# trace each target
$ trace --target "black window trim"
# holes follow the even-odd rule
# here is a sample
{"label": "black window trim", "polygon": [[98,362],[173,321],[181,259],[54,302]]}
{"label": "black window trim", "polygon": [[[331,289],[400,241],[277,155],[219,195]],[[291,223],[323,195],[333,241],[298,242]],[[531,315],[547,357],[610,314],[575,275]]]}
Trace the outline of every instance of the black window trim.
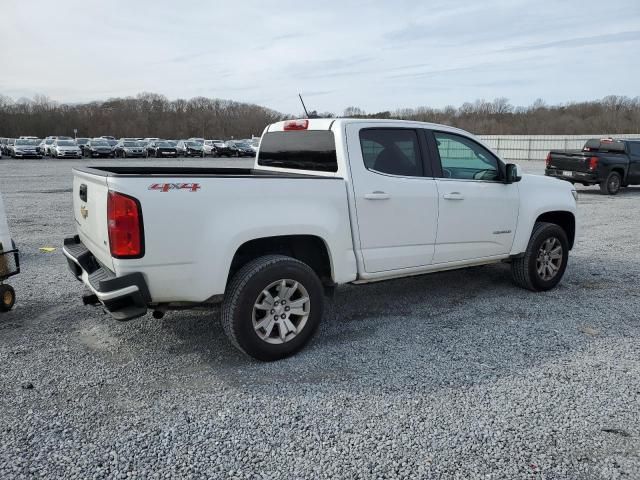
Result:
{"label": "black window trim", "polygon": [[[432,167],[431,156],[429,153],[429,147],[425,138],[419,131],[424,129],[412,127],[390,127],[379,126],[375,127],[368,127],[360,128],[358,132],[358,142],[363,164],[366,170],[379,175],[387,176],[396,178],[427,179],[433,179],[434,177]],[[364,155],[362,151],[362,147],[360,135],[362,131],[370,131],[372,130],[404,130],[402,131],[411,130],[416,134],[418,145],[419,164],[421,168],[421,175],[417,176],[413,176],[397,175],[385,172],[381,172],[367,167],[364,161]]]}
{"label": "black window trim", "polygon": [[[495,154],[487,147],[483,145],[473,138],[456,132],[452,132],[444,130],[432,129],[425,129],[426,134],[430,148],[433,153],[433,163],[434,173],[437,178],[448,180],[495,183],[504,183],[504,179],[506,176],[506,164]],[[491,156],[496,159],[498,167],[499,178],[495,180],[458,179],[451,178],[443,176],[442,162],[435,137],[435,133],[441,133],[449,135],[461,137],[480,146],[488,151]]]}

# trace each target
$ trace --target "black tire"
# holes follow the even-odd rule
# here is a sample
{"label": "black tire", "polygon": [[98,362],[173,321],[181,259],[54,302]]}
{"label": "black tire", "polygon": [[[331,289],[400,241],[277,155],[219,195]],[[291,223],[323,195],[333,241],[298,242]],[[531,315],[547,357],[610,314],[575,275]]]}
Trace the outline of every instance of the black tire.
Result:
{"label": "black tire", "polygon": [[609,195],[616,195],[619,191],[621,187],[622,181],[621,175],[617,172],[614,171],[609,174],[606,179],[600,183],[600,189],[601,193]]}
{"label": "black tire", "polygon": [[15,291],[10,285],[2,284],[0,287],[0,312],[6,312],[10,311],[13,307],[15,303]]}
{"label": "black tire", "polygon": [[[281,255],[267,255],[256,259],[243,266],[232,278],[227,288],[222,306],[221,321],[223,329],[233,345],[246,354],[261,361],[273,361],[293,355],[305,346],[318,328],[323,314],[323,290],[321,282],[313,270],[307,265],[293,258]],[[309,314],[301,332],[286,342],[277,344],[269,343],[258,336],[253,324],[254,305],[265,288],[282,279],[292,280],[299,283],[307,292],[309,300]],[[280,330],[279,324],[273,330]]]}
{"label": "black tire", "polygon": [[[541,222],[536,222],[525,253],[522,257],[514,259],[511,264],[511,272],[514,283],[523,288],[533,291],[546,291],[555,287],[561,280],[566,269],[568,258],[569,244],[566,232],[559,226],[553,223]],[[549,279],[544,279],[538,271],[538,255],[543,245],[547,240],[553,238],[557,239],[562,247],[561,258],[561,262],[555,275]]]}

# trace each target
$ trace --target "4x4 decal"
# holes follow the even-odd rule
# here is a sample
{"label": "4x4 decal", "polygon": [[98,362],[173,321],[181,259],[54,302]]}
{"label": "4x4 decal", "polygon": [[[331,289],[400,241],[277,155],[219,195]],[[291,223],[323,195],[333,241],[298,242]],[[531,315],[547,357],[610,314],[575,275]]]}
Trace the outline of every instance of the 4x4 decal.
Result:
{"label": "4x4 decal", "polygon": [[196,192],[201,189],[201,185],[198,183],[154,183],[147,188],[150,190],[155,190],[163,192],[168,192],[172,190],[185,190],[193,192]]}

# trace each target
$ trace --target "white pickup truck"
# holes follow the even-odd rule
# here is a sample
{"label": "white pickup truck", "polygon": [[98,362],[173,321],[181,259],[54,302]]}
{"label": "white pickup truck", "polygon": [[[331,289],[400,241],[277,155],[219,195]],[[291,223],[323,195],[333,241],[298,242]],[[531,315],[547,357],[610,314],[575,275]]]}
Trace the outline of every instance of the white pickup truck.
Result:
{"label": "white pickup truck", "polygon": [[73,198],[77,235],[65,240],[64,251],[73,274],[89,288],[84,303],[101,303],[115,318],[125,320],[144,315],[150,308],[159,319],[167,310],[222,303],[222,326],[235,347],[260,360],[275,360],[295,353],[307,343],[322,319],[324,293],[343,283],[357,284],[497,262],[510,262],[515,284],[539,292],[555,287],[563,276],[576,231],[576,193],[571,184],[542,176],[520,175],[518,166],[504,163],[472,135],[448,126],[406,121],[344,119],[315,119],[278,122],[265,128],[254,169],[195,168],[175,166],[121,166],[74,169]]}

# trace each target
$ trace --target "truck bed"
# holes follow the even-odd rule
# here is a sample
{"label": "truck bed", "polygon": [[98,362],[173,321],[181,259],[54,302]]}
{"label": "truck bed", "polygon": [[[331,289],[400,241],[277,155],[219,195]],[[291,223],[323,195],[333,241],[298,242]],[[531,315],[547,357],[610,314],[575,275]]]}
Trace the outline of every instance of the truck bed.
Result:
{"label": "truck bed", "polygon": [[576,150],[562,151],[552,150],[550,153],[550,161],[547,167],[563,170],[583,172],[588,172],[588,159],[594,155],[590,152]]}
{"label": "truck bed", "polygon": [[[225,291],[230,264],[239,248],[254,238],[299,235],[330,239],[335,278],[342,282],[352,281],[356,270],[345,180],[337,177],[237,168],[162,166],[117,166],[82,167],[74,169],[73,207],[79,242],[88,250],[98,263],[120,277],[138,272],[145,276],[151,299],[156,303],[177,302],[203,302]],[[108,204],[110,191],[137,200],[142,224],[143,249],[140,257],[122,258],[112,256],[108,229]]]}
{"label": "truck bed", "polygon": [[87,167],[78,167],[73,170],[103,177],[113,177],[117,176],[136,177],[187,177],[191,178],[210,177],[231,177],[235,178],[239,177],[274,178],[295,178],[336,179],[336,177],[319,176],[306,174],[301,174],[281,172],[274,172],[249,168],[200,167],[166,166],[91,166]]}

